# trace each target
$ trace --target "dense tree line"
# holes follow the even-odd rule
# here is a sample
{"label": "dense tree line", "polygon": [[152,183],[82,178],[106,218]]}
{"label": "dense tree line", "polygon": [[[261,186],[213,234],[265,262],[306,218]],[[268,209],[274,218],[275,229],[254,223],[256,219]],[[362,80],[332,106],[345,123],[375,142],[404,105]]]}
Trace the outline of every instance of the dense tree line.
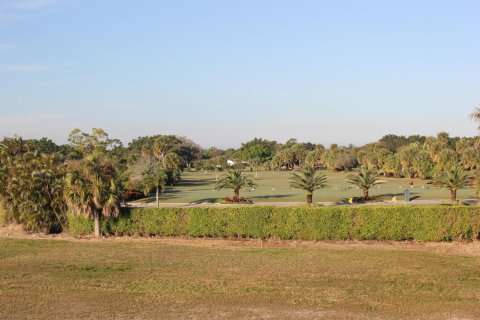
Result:
{"label": "dense tree line", "polygon": [[122,148],[120,141],[108,138],[108,134],[101,129],[93,129],[91,133],[85,133],[75,129],[69,136],[69,144],[64,146],[57,146],[49,139],[33,140],[25,140],[20,137],[4,138],[0,145],[0,205],[6,210],[8,217],[23,225],[28,230],[42,231],[46,233],[63,230],[66,218],[66,213],[83,214],[94,219],[98,236],[100,215],[109,216],[118,214],[123,190],[121,175],[121,167],[117,159],[119,155],[118,149]]}
{"label": "dense tree line", "polygon": [[[24,225],[27,229],[48,232],[60,230],[64,227],[66,212],[85,215],[95,220],[95,229],[98,236],[100,216],[117,216],[123,199],[139,192],[144,194],[155,193],[158,202],[160,195],[166,187],[179,183],[183,170],[219,170],[245,168],[252,170],[289,170],[306,167],[339,171],[355,170],[364,181],[358,181],[368,198],[368,191],[365,187],[372,174],[377,179],[378,175],[413,178],[434,179],[451,190],[453,199],[458,186],[470,185],[472,176],[480,167],[479,139],[475,137],[451,137],[444,131],[433,137],[386,135],[378,141],[359,147],[333,144],[327,147],[317,144],[290,139],[284,143],[256,138],[243,144],[237,149],[202,148],[188,138],[171,135],[159,135],[139,137],[125,146],[117,139],[112,138],[102,129],[95,128],[89,133],[75,129],[68,135],[68,144],[58,145],[48,138],[39,139],[5,138],[0,142],[0,204],[7,212],[10,218]],[[311,182],[320,179],[311,171],[304,171],[304,182],[297,181],[296,186],[301,187],[309,194],[316,188]],[[476,121],[480,120],[480,108],[470,116]],[[314,185],[324,186],[321,182]]]}
{"label": "dense tree line", "polygon": [[199,154],[201,158],[195,162],[195,168],[203,170],[222,170],[228,168],[227,163],[228,159],[249,164],[252,169],[277,170],[289,170],[307,165],[318,168],[339,171],[349,171],[358,167],[364,167],[380,173],[385,176],[430,179],[437,177],[446,169],[451,167],[455,164],[459,164],[466,170],[474,170],[479,168],[480,158],[478,138],[474,137],[466,138],[450,137],[446,132],[441,132],[436,137],[386,135],[378,141],[361,147],[332,145],[327,148],[321,144],[301,143],[292,138],[283,144],[257,138],[245,143],[238,149],[219,150],[215,149],[202,150]]}

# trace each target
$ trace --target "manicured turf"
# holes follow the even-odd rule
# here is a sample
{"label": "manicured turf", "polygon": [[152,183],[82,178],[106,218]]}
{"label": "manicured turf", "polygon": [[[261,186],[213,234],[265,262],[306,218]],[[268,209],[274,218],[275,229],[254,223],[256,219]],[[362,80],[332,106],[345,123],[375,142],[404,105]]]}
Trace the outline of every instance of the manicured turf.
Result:
{"label": "manicured turf", "polygon": [[94,319],[127,318],[198,319],[372,319],[480,319],[480,257],[451,255],[430,251],[409,251],[391,247],[351,247],[340,244],[297,248],[232,247],[223,244],[197,245],[199,240],[176,243],[142,240],[73,241],[0,239],[0,319],[44,319],[85,318]]}
{"label": "manicured turf", "polygon": [[[217,191],[212,189],[216,178],[220,179],[223,173],[185,172],[179,186],[169,187],[167,191],[161,195],[161,202],[217,202],[222,200],[228,195],[233,196],[232,191],[226,190]],[[301,190],[293,189],[289,186],[289,179],[291,172],[282,171],[273,173],[269,171],[259,171],[257,177],[255,172],[246,174],[253,175],[259,186],[253,190],[242,190],[241,195],[257,202],[276,202],[305,201],[305,194]],[[449,199],[450,194],[448,190],[436,188],[423,180],[415,179],[412,189],[409,184],[410,179],[384,178],[385,184],[372,188],[370,194],[384,200],[390,200],[395,196],[403,200],[403,191],[408,188],[413,199],[429,200],[438,199]],[[363,192],[345,181],[347,174],[342,172],[325,171],[321,171],[327,175],[329,187],[315,192],[313,200],[317,202],[332,201],[346,201],[351,197],[361,197]],[[465,199],[473,197],[474,193],[472,190],[459,190],[458,199]],[[149,201],[154,201],[153,197]]]}

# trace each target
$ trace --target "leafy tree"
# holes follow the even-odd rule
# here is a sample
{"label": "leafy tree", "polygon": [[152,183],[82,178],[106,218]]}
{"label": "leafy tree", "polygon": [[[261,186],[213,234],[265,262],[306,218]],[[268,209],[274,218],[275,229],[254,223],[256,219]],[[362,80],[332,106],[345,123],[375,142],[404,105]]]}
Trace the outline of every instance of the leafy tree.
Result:
{"label": "leafy tree", "polygon": [[435,163],[437,163],[439,159],[439,154],[444,148],[436,139],[432,137],[428,137],[426,141],[425,145],[432,159]]}
{"label": "leafy tree", "polygon": [[427,137],[426,136],[416,135],[410,135],[412,136],[408,136],[407,139],[408,143],[406,144],[417,143],[421,145],[424,145],[426,141]]}
{"label": "leafy tree", "polygon": [[251,168],[255,168],[255,175],[258,176],[258,168],[262,166],[262,164],[264,164],[269,160],[265,161],[264,161],[260,158],[256,158],[251,160],[250,159],[250,164]]}
{"label": "leafy tree", "polygon": [[144,157],[140,157],[137,159],[135,159],[129,163],[127,172],[126,173],[127,178],[126,180],[125,187],[130,190],[142,191],[147,194],[150,192],[151,188],[149,190],[146,186],[145,176],[146,168],[148,168],[154,160],[152,158]]}
{"label": "leafy tree", "polygon": [[122,146],[120,140],[116,139],[111,139],[108,135],[103,129],[99,128],[93,128],[91,134],[83,132],[79,129],[73,129],[69,135],[68,140],[72,146],[84,154],[87,155],[91,154],[95,152],[104,152],[107,150],[111,150]]}
{"label": "leafy tree", "polygon": [[398,158],[402,168],[402,174],[408,178],[413,178],[415,174],[415,167],[414,160],[419,147],[418,144],[410,144],[406,146],[401,148],[398,153]]}
{"label": "leafy tree", "polygon": [[340,147],[336,144],[332,144],[321,156],[321,162],[327,169],[334,170],[350,170],[355,167],[358,163],[357,159],[354,153],[355,150],[352,148],[348,148]]}
{"label": "leafy tree", "polygon": [[317,159],[316,152],[314,151],[310,151],[306,156],[305,161],[305,165],[315,167],[317,164],[319,159]]}
{"label": "leafy tree", "polygon": [[328,170],[335,170],[337,167],[337,161],[339,154],[338,145],[334,144],[330,146],[330,148],[325,151],[322,156],[322,162]]}
{"label": "leafy tree", "polygon": [[417,176],[423,179],[430,178],[432,175],[434,164],[432,159],[429,153],[426,148],[418,143],[413,143],[400,148],[396,156],[401,166],[402,173],[407,177],[410,178]]}
{"label": "leafy tree", "polygon": [[[455,139],[449,137],[448,133],[444,132],[440,132],[436,137],[430,137],[426,139],[425,144],[426,147],[429,152],[433,162],[441,167],[452,165],[446,161],[445,157],[442,157],[442,152],[444,156],[447,154],[448,159],[448,153],[451,155],[454,150]],[[453,160],[457,161],[456,159]]]}
{"label": "leafy tree", "polygon": [[232,189],[234,193],[234,198],[240,199],[240,189],[247,187],[253,187],[258,186],[251,177],[245,176],[241,170],[234,170],[229,172],[229,173],[225,175],[215,184],[214,188],[215,190],[228,189]]}
{"label": "leafy tree", "polygon": [[116,163],[112,160],[101,154],[95,154],[78,161],[70,161],[67,165],[68,171],[66,181],[66,185],[65,196],[71,211],[76,214],[82,214],[94,219],[94,232],[96,237],[100,237],[100,228],[99,221],[101,216],[106,217],[117,217],[120,211],[121,191],[119,177],[116,167]]}
{"label": "leafy tree", "polygon": [[270,162],[270,167],[271,165],[272,170],[278,169],[278,170],[282,169],[283,163],[282,159],[281,158],[277,153],[272,159]]}
{"label": "leafy tree", "polygon": [[[303,166],[307,161],[310,163],[320,162],[320,155],[311,154],[317,151],[315,144],[309,143],[298,143],[296,139],[290,139],[283,145],[280,144],[276,145],[276,151],[272,161],[276,164],[281,168],[284,167],[288,169],[294,169],[292,168]],[[324,147],[320,145],[317,152],[320,152],[320,148]],[[315,159],[316,156],[319,159]]]}
{"label": "leafy tree", "polygon": [[440,176],[445,170],[449,170],[450,169],[458,164],[460,159],[459,158],[458,154],[453,149],[445,148],[440,151],[437,156],[437,160],[435,164],[434,171],[433,175],[436,177]]}
{"label": "leafy tree", "polygon": [[397,178],[401,177],[402,171],[402,165],[401,165],[397,154],[391,154],[386,160],[382,168],[382,172],[386,175],[390,175]]}
{"label": "leafy tree", "polygon": [[241,159],[247,161],[252,161],[254,160],[258,162],[263,163],[271,159],[273,151],[275,147],[276,143],[275,141],[270,141],[256,138],[251,141],[243,143],[239,151]]}
{"label": "leafy tree", "polygon": [[40,154],[51,154],[59,152],[59,146],[56,145],[52,140],[45,137],[44,137],[40,139],[39,140],[35,139],[26,140],[27,143],[31,151],[37,150]]}
{"label": "leafy tree", "polygon": [[335,169],[338,170],[351,170],[358,165],[358,162],[351,149],[340,149],[338,153],[338,155],[335,160]]}
{"label": "leafy tree", "polygon": [[181,177],[182,167],[182,160],[177,153],[179,145],[181,142],[181,140],[174,136],[161,136],[155,139],[152,152],[154,157],[158,160],[163,168],[167,177],[167,183],[171,184],[175,184],[179,181]]}
{"label": "leafy tree", "polygon": [[182,141],[175,136],[171,135],[167,135],[165,136],[161,136],[155,139],[154,141],[152,153],[158,159],[163,162],[163,161],[167,154],[175,152],[178,150],[178,147],[181,142]]}
{"label": "leafy tree", "polygon": [[439,134],[438,132],[436,139],[438,144],[443,147],[445,148],[449,146],[450,143],[449,143],[451,139],[450,138],[448,133],[446,132],[440,132]]}
{"label": "leafy tree", "polygon": [[348,182],[359,187],[363,190],[363,198],[368,201],[369,198],[369,189],[384,182],[379,181],[380,174],[372,171],[364,167],[360,167],[355,170],[356,171],[355,175],[350,175],[347,179]]}
{"label": "leafy tree", "polygon": [[327,180],[325,174],[317,174],[318,172],[314,167],[310,166],[305,166],[297,173],[293,173],[290,179],[291,180],[290,185],[293,188],[300,189],[306,191],[307,204],[311,204],[313,199],[313,191],[323,188],[327,186],[326,182]]}
{"label": "leafy tree", "polygon": [[423,146],[416,150],[418,151],[417,152],[413,161],[413,165],[417,176],[421,179],[428,179],[432,178],[432,176],[434,168],[434,164],[428,153]]}
{"label": "leafy tree", "polygon": [[180,143],[177,150],[177,153],[183,161],[186,167],[190,168],[194,162],[200,158],[201,147],[197,144],[192,141],[193,140],[188,139],[185,137],[179,137]]}
{"label": "leafy tree", "polygon": [[63,144],[58,147],[58,151],[61,156],[66,160],[78,160],[82,158],[83,158],[83,153],[77,148],[69,144]]}
{"label": "leafy tree", "polygon": [[391,152],[396,153],[400,147],[407,145],[409,143],[408,139],[404,136],[399,136],[391,134],[387,135],[386,135],[379,140],[380,144]]}
{"label": "leafy tree", "polygon": [[278,166],[282,167],[286,167],[288,169],[293,169],[297,161],[294,151],[290,148],[285,148],[287,149],[283,149],[276,154],[273,160],[276,163],[281,164]]}
{"label": "leafy tree", "polygon": [[323,166],[322,159],[322,157],[325,152],[325,148],[323,145],[319,144],[317,145],[316,145],[314,150],[309,151],[305,159],[305,164],[309,166],[315,166],[313,167]]}
{"label": "leafy tree", "polygon": [[29,230],[41,231],[46,233],[62,230],[65,218],[65,204],[63,200],[64,174],[64,168],[56,154],[40,154],[37,150],[31,151],[29,143],[19,137],[5,138],[0,145],[0,203],[16,221]]}
{"label": "leafy tree", "polygon": [[[199,156],[200,149],[196,155],[196,144],[185,138],[179,138],[173,135],[163,136],[157,135],[150,137],[141,137],[133,141],[128,145],[129,155],[127,174],[127,183],[128,187],[136,190],[143,190],[144,193],[149,193],[152,189],[156,190],[157,204],[160,192],[161,193],[166,185],[175,185],[181,178],[181,174],[184,166],[189,166],[194,159]],[[183,154],[184,158],[180,155]]]}
{"label": "leafy tree", "polygon": [[210,148],[205,150],[202,150],[200,155],[200,159],[210,159],[224,156],[226,153],[226,151],[213,147]]}
{"label": "leafy tree", "polygon": [[284,148],[290,148],[297,144],[297,139],[293,138],[290,138],[290,139],[286,141],[283,147]]}
{"label": "leafy tree", "polygon": [[306,144],[301,143],[292,146],[291,148],[295,156],[296,162],[295,164],[298,166],[302,166],[305,162],[306,157],[309,151],[312,151],[310,150],[309,150]]}
{"label": "leafy tree", "polygon": [[[206,151],[201,150],[200,146],[195,143],[191,140],[185,137],[180,137],[172,135],[155,135],[153,136],[146,136],[135,139],[129,143],[127,152],[128,154],[129,166],[132,166],[140,157],[147,158],[153,157],[163,163],[169,161],[163,158],[165,158],[172,154],[176,154],[178,162],[175,166],[181,169],[191,167],[196,163],[203,166],[203,162],[197,162],[198,160],[211,158]],[[173,184],[178,181],[170,181],[169,184]],[[175,176],[180,176],[177,171]],[[173,159],[171,156],[169,160]]]}
{"label": "leafy tree", "polygon": [[459,155],[464,168],[468,170],[472,170],[478,168],[480,161],[480,156],[478,148],[474,147],[469,147],[465,149],[464,149]]}
{"label": "leafy tree", "polygon": [[473,178],[471,174],[464,170],[461,166],[457,165],[453,165],[452,167],[444,171],[443,174],[438,177],[434,182],[437,186],[450,190],[451,194],[451,201],[454,202],[457,200],[457,190],[463,188],[470,187],[473,182]]}
{"label": "leafy tree", "polygon": [[177,184],[179,180],[180,182],[182,170],[181,164],[182,160],[181,159],[176,153],[172,152],[168,153],[167,153],[161,162],[161,164],[165,173],[167,177],[167,183],[171,185]]}
{"label": "leafy tree", "polygon": [[456,144],[455,149],[458,154],[462,154],[465,150],[471,147],[475,147],[475,138],[468,138],[464,137],[460,139],[459,139],[457,143]]}
{"label": "leafy tree", "polygon": [[384,147],[379,144],[375,143],[376,144],[369,144],[361,148],[360,149],[357,154],[357,158],[360,165],[369,168],[369,169],[379,171],[384,165],[387,159],[391,153],[388,149]]}

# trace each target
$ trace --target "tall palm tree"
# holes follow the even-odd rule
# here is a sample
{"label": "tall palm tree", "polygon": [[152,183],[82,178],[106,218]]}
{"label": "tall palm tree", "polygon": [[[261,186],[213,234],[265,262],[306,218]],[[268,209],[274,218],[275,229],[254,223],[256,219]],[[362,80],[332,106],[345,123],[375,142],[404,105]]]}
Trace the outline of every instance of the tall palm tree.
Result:
{"label": "tall palm tree", "polygon": [[[475,107],[473,112],[470,115],[470,119],[474,120],[472,121],[480,122],[480,107]],[[480,127],[479,128],[480,130]]]}
{"label": "tall palm tree", "polygon": [[240,200],[240,190],[245,187],[253,187],[258,186],[251,177],[244,175],[240,169],[232,171],[225,175],[215,184],[214,188],[215,190],[228,189],[232,189],[234,192],[234,197]]}
{"label": "tall palm tree", "polygon": [[473,182],[473,178],[471,174],[466,171],[459,165],[453,165],[449,170],[445,170],[441,176],[440,176],[434,181],[435,185],[448,189],[451,193],[451,201],[454,202],[457,200],[457,190],[462,188],[466,188],[471,186]]}
{"label": "tall palm tree", "polygon": [[100,236],[100,229],[99,222],[100,216],[109,217],[114,216],[118,216],[120,209],[120,192],[119,179],[114,162],[102,155],[92,155],[79,161],[73,161],[68,164],[68,171],[66,181],[65,197],[70,207],[74,213],[81,213],[94,219],[94,231],[96,237]]}
{"label": "tall palm tree", "polygon": [[292,188],[301,189],[306,191],[307,204],[311,204],[313,199],[313,191],[323,188],[327,186],[326,182],[327,180],[325,174],[317,174],[316,169],[312,166],[306,166],[301,168],[298,173],[293,173],[289,180],[291,180],[290,185]]}
{"label": "tall palm tree", "polygon": [[384,182],[379,181],[380,173],[372,171],[364,167],[360,167],[355,170],[357,173],[346,178],[348,182],[359,187],[363,190],[363,199],[368,200],[369,198],[369,189]]}
{"label": "tall palm tree", "polygon": [[142,174],[144,182],[144,192],[146,196],[153,188],[156,190],[156,199],[157,207],[159,207],[159,195],[162,191],[166,185],[168,177],[167,172],[163,168],[158,162],[148,164],[146,168]]}

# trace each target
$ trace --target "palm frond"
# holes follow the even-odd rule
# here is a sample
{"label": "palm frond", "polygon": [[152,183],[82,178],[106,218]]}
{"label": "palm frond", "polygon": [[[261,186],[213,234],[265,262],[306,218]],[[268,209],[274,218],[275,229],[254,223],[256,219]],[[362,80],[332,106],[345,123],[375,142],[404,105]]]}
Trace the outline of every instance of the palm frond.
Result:
{"label": "palm frond", "polygon": [[473,183],[473,176],[462,168],[462,167],[458,165],[454,165],[453,167],[446,171],[434,181],[434,185],[450,190],[458,190],[458,189],[471,187]]}
{"label": "palm frond", "polygon": [[253,187],[258,186],[250,176],[245,176],[241,170],[237,169],[230,172],[223,176],[214,186],[214,190],[228,189],[239,190],[245,187]]}
{"label": "palm frond", "polygon": [[347,177],[347,182],[348,182],[361,188],[365,188],[368,189],[380,184],[384,183],[385,182],[379,180],[380,176],[380,173],[376,172],[374,172],[364,167],[360,167],[362,168],[355,169],[356,173]]}
{"label": "palm frond", "polygon": [[326,176],[322,174],[318,174],[314,167],[307,166],[300,169],[299,172],[292,173],[292,175],[290,178],[290,186],[293,188],[300,189],[311,193],[312,192],[319,189],[324,188],[328,186],[326,182],[327,181]]}

